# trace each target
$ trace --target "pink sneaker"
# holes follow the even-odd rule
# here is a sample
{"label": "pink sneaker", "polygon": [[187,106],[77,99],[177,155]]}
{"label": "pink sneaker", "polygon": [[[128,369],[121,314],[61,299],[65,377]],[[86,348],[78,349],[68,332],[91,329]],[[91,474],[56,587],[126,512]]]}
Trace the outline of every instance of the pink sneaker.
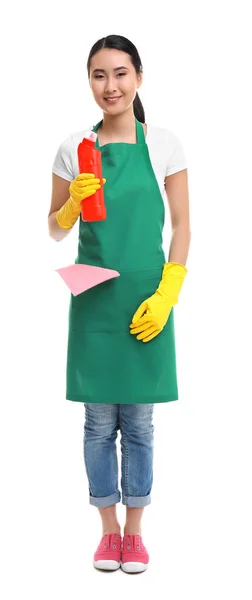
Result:
{"label": "pink sneaker", "polygon": [[122,550],[121,567],[125,572],[130,573],[134,573],[144,571],[147,569],[149,561],[149,555],[142,541],[142,537],[137,534],[127,534],[123,537]]}
{"label": "pink sneaker", "polygon": [[107,570],[116,570],[120,567],[121,551],[121,547],[122,539],[120,534],[114,533],[108,533],[103,535],[96,551],[93,558],[93,564],[95,568]]}

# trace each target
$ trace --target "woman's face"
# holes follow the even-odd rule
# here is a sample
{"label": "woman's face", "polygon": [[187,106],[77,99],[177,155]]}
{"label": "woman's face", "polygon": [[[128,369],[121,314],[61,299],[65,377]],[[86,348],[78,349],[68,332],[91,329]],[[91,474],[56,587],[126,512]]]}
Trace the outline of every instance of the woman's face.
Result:
{"label": "woman's face", "polygon": [[89,81],[95,101],[104,112],[111,115],[115,115],[127,110],[134,100],[136,93],[142,82],[142,73],[137,75],[134,67],[128,54],[122,51],[114,49],[107,49],[103,48],[92,57],[90,64]]}

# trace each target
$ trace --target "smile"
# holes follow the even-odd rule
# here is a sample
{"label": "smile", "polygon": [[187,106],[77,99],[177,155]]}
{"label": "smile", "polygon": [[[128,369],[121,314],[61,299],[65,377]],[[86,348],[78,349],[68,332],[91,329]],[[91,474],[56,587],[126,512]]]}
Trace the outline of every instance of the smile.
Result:
{"label": "smile", "polygon": [[113,104],[111,103],[115,103],[123,96],[118,96],[120,97],[116,97],[104,98],[107,102]]}

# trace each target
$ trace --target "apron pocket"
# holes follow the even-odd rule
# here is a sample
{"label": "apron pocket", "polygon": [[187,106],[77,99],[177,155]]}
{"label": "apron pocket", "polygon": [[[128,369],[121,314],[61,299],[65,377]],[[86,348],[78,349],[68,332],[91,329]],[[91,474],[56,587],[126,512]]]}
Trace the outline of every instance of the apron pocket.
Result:
{"label": "apron pocket", "polygon": [[71,296],[69,316],[69,325],[72,329],[84,331],[110,333],[116,332],[129,333],[129,326],[132,320],[134,314],[141,303],[155,292],[161,279],[163,266],[157,268],[138,271],[126,271],[121,273],[120,277],[105,282],[77,296]]}

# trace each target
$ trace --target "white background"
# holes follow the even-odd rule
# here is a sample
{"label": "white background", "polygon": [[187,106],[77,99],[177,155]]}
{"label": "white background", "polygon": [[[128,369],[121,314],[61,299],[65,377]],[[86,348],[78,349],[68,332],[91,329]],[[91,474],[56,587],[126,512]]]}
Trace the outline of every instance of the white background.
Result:
{"label": "white background", "polygon": [[[168,2],[140,3],[52,1],[47,5],[29,2],[13,3],[2,13],[1,50],[2,73],[1,144],[2,188],[1,211],[1,336],[2,353],[1,400],[1,596],[6,600],[15,598],[77,600],[85,598],[139,597],[149,599],[158,594],[173,600],[252,599],[251,568],[251,399],[251,157],[251,22],[248,17],[249,2]],[[48,237],[47,220],[51,196],[51,168],[57,148],[68,135],[98,121],[102,117],[89,89],[86,64],[90,48],[98,38],[115,33],[128,37],[137,46],[143,64],[145,80],[140,92],[148,123],[169,128],[180,138],[188,161],[192,238],[187,266],[188,273],[175,314],[180,401],[154,405],[155,440],[154,477],[151,506],[146,507],[142,522],[143,539],[152,560],[147,571],[135,577],[121,572],[106,574],[93,569],[92,558],[101,536],[101,522],[97,509],[89,504],[83,456],[84,404],[65,401],[65,367],[69,292],[54,269],[73,263],[76,257],[77,228],[60,244]],[[118,516],[123,529],[125,506],[118,504]],[[171,232],[166,228],[166,243]]]}

